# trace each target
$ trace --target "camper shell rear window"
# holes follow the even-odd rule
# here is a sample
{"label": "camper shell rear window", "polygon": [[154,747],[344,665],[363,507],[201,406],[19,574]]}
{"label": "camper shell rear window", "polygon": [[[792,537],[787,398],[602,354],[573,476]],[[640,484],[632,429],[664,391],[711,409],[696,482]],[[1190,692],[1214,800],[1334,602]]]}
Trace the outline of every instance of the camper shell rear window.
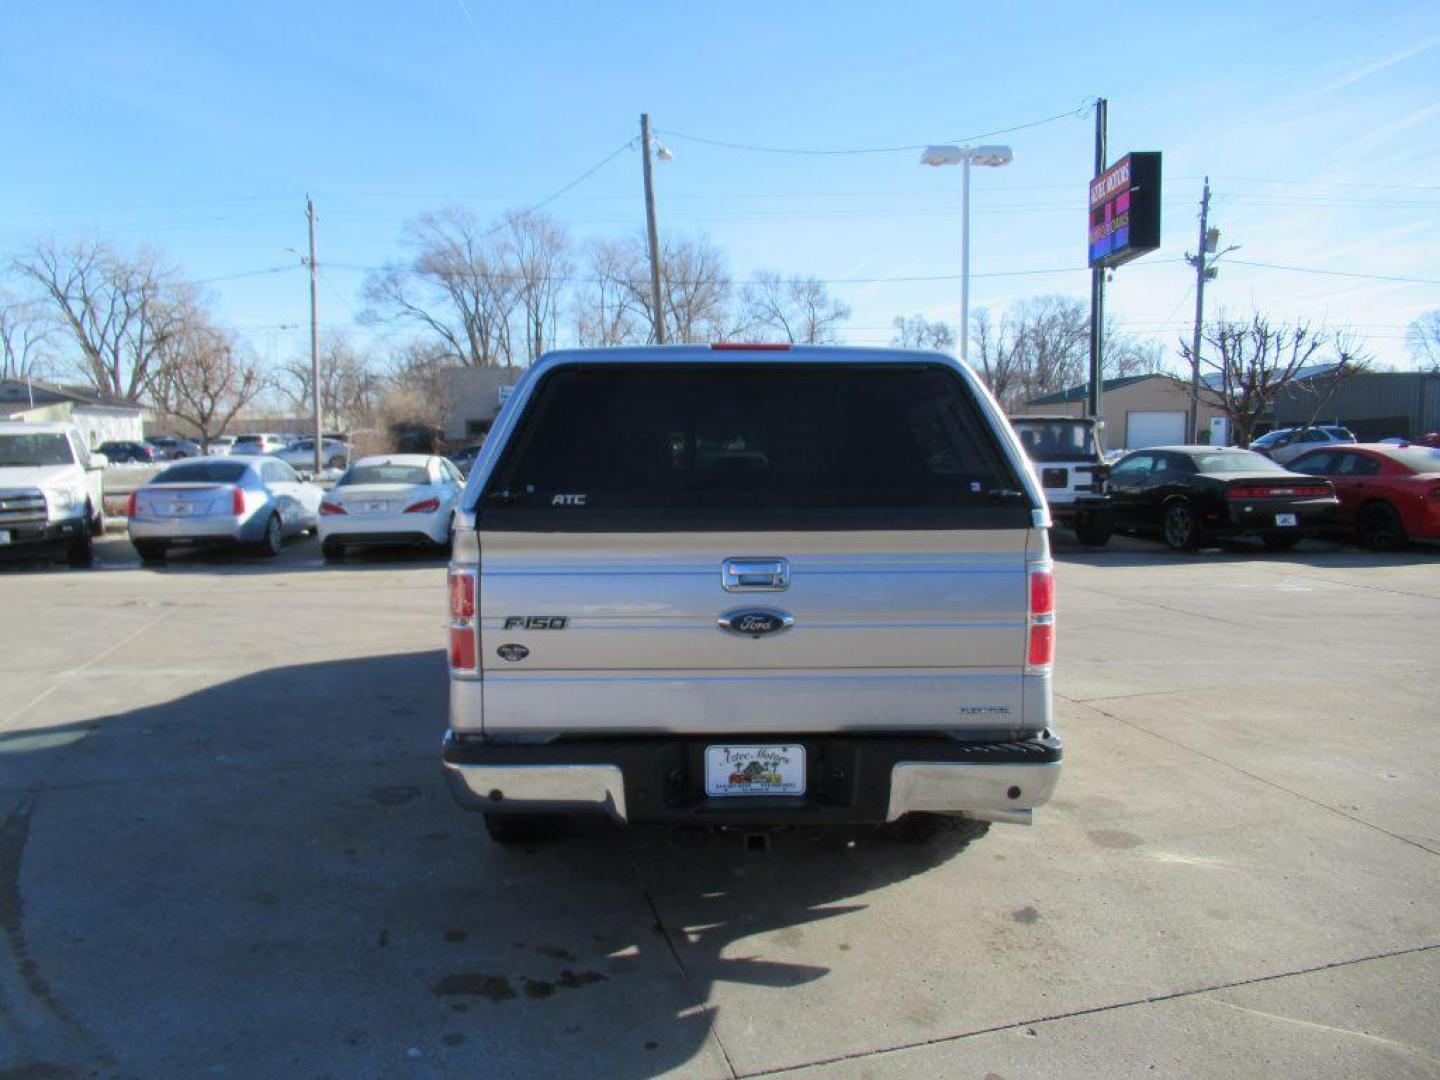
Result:
{"label": "camper shell rear window", "polygon": [[478,500],[481,529],[552,531],[683,531],[725,529],[931,529],[1029,526],[1032,504],[965,381],[952,369],[940,364],[747,364],[582,364],[559,366],[543,376]]}

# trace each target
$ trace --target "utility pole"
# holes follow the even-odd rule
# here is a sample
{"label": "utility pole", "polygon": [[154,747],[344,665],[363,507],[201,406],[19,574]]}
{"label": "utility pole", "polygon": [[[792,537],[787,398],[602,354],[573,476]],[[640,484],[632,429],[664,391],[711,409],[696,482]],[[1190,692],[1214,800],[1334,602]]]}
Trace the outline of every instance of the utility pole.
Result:
{"label": "utility pole", "polygon": [[[1103,332],[1105,268],[1097,267],[1092,270],[1092,287],[1090,329],[1088,414],[1098,420],[1103,418]],[[1108,104],[1105,98],[1097,98],[1095,106],[1095,147],[1094,174],[1097,178],[1106,169]]]}
{"label": "utility pole", "polygon": [[314,471],[318,476],[322,467],[322,423],[320,377],[318,348],[317,293],[317,273],[315,231],[316,218],[314,204],[307,193],[306,199],[309,242],[309,255],[306,262],[309,272],[310,326],[310,342],[312,377],[312,394],[314,433]]}
{"label": "utility pole", "polygon": [[655,344],[665,344],[663,309],[661,303],[660,269],[658,239],[653,187],[651,154],[652,148],[648,112],[640,116],[644,185],[652,297],[652,330]]}
{"label": "utility pole", "polygon": [[1187,255],[1187,260],[1196,268],[1196,300],[1191,359],[1191,379],[1188,424],[1188,439],[1191,444],[1198,444],[1198,407],[1200,387],[1200,354],[1202,338],[1205,284],[1208,276],[1212,276],[1215,271],[1207,271],[1206,261],[1207,249],[1213,251],[1208,229],[1208,211],[1211,194],[1208,175],[1204,183],[1199,220],[1199,238],[1197,253],[1193,256]]}

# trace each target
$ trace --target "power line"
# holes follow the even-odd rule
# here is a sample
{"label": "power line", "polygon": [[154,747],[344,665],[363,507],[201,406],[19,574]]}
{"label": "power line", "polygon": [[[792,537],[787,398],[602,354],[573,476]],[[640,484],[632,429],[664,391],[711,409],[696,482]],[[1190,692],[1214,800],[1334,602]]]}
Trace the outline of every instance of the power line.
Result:
{"label": "power line", "polygon": [[636,140],[632,139],[622,144],[594,165],[560,188],[535,204],[512,215],[508,215],[506,220],[479,235],[488,236],[506,227],[515,219],[525,217],[536,212],[583,182],[621,154],[634,146]]}
{"label": "power line", "polygon": [[[797,277],[779,279],[779,284],[800,284],[812,282],[828,285],[943,282],[960,280],[961,274],[827,278]],[[1063,274],[1087,271],[1086,267],[1075,266],[1006,271],[972,273],[970,278],[999,278]],[[610,278],[582,275],[548,275],[547,281],[569,284],[597,284],[614,280]],[[674,285],[689,286],[709,283],[735,285],[742,285],[749,279],[721,277],[704,281],[695,281],[667,278],[667,282]],[[369,272],[387,269],[382,266],[330,262],[327,268],[355,272]],[[499,281],[526,281],[523,274],[487,274]],[[1149,265],[1180,260],[1150,260]]]}
{"label": "power line", "polygon": [[300,268],[292,263],[278,266],[217,276],[208,278],[190,280],[186,283],[192,285],[201,285],[292,271]]}
{"label": "power line", "polygon": [[1233,265],[1241,265],[1258,268],[1337,277],[1385,281],[1414,284],[1440,285],[1440,279],[1341,271],[1236,259],[1227,260]]}
{"label": "power line", "polygon": [[[788,155],[819,156],[882,154],[922,150],[929,144],[925,143],[872,147],[833,149],[778,147],[735,142],[688,134],[669,129],[657,129],[657,133],[676,139],[745,152]],[[947,140],[956,143],[965,143],[1040,126],[1064,119],[1083,117],[1089,113],[1094,100],[1088,100],[1080,106],[1055,115],[1013,126]]]}

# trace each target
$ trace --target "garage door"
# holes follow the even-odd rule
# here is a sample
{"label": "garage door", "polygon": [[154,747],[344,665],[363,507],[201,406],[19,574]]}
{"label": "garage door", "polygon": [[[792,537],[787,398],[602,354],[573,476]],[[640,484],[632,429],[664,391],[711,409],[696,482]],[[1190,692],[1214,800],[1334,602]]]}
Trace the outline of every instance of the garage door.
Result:
{"label": "garage door", "polygon": [[1126,448],[1132,450],[1155,446],[1184,444],[1185,438],[1186,416],[1185,411],[1130,411],[1126,417]]}

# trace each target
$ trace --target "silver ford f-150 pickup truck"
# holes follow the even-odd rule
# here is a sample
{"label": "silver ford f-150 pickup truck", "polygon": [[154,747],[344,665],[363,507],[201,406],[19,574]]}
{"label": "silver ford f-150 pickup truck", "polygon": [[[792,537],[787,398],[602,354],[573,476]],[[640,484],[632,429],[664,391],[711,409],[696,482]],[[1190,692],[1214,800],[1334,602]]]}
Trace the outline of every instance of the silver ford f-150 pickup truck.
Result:
{"label": "silver ford f-150 pickup truck", "polygon": [[442,763],[459,803],[482,812],[496,839],[517,839],[542,815],[595,810],[619,821],[762,828],[786,824],[885,823],[922,815],[1025,824],[1056,788],[1062,752],[1051,715],[1054,592],[1046,504],[1032,469],[995,401],[964,364],[934,353],[843,348],[711,345],[571,351],[547,354],[518,383],[478,457],[457,511],[449,579],[450,708]]}

